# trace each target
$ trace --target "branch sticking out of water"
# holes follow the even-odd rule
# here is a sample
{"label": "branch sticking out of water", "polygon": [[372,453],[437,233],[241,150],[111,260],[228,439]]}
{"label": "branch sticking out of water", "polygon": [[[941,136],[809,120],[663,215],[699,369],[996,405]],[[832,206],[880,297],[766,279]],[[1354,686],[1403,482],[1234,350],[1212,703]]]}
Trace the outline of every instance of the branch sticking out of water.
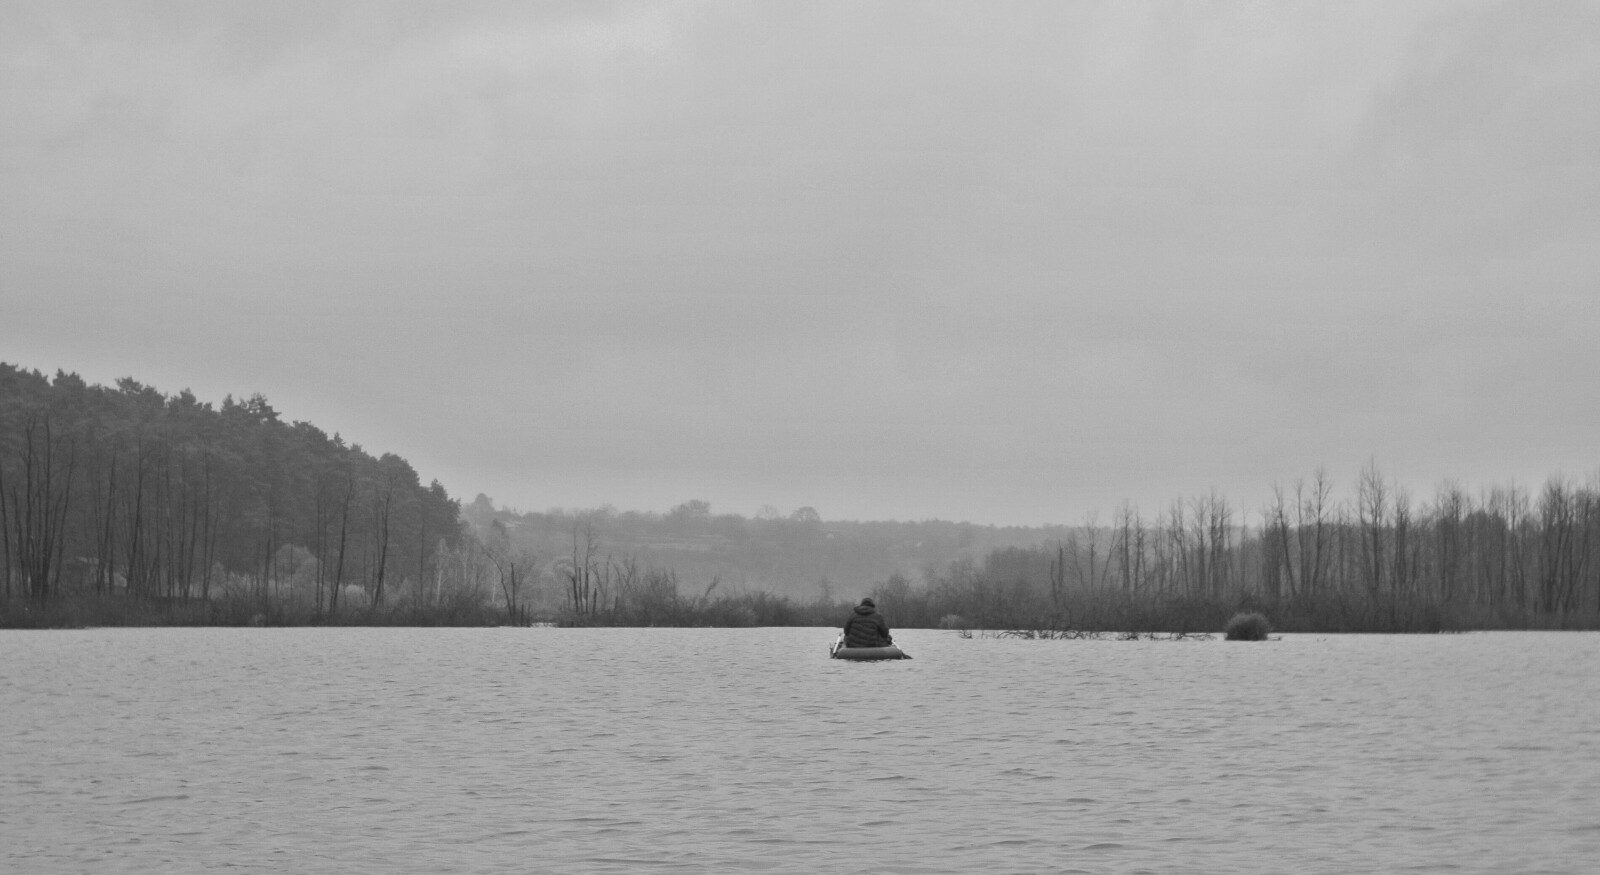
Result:
{"label": "branch sticking out of water", "polygon": [[[1014,629],[994,631],[979,631],[976,636],[983,638],[1017,638],[1027,640],[1112,640],[1127,641],[1146,640],[1157,641],[1211,640],[1213,636],[1208,633],[1182,632],[1144,632],[1132,631],[1114,632],[1068,629]],[[970,630],[962,630],[961,637],[966,638],[975,637]]]}

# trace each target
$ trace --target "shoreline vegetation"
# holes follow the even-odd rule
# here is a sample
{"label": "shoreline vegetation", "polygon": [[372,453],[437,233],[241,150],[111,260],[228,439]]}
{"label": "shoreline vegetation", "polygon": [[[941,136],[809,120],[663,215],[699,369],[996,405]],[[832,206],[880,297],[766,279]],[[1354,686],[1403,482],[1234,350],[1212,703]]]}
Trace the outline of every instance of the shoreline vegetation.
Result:
{"label": "shoreline vegetation", "polygon": [[1125,503],[1107,524],[1001,529],[962,523],[830,523],[809,507],[788,514],[713,515],[707,502],[689,501],[665,514],[597,510],[524,513],[497,507],[483,495],[466,507],[436,481],[424,486],[409,462],[392,454],[375,455],[304,422],[287,423],[260,395],[214,407],[186,391],[170,397],[128,378],[107,389],[59,371],[54,379],[0,363],[0,629],[191,625],[222,626],[837,626],[862,594],[874,596],[892,627],[1006,631],[1036,639],[1111,634],[1218,635],[1239,615],[1260,614],[1273,632],[1440,632],[1503,629],[1600,629],[1600,477],[1582,485],[1554,476],[1540,488],[1494,487],[1474,494],[1451,482],[1419,501],[1368,463],[1343,499],[1324,469],[1285,487],[1246,525],[1244,511],[1216,492],[1173,503],[1152,517]]}
{"label": "shoreline vegetation", "polygon": [[[444,605],[402,603],[344,608],[332,615],[298,603],[273,603],[265,609],[256,599],[226,596],[205,602],[88,594],[63,596],[44,604],[14,599],[0,604],[0,629],[81,629],[131,627],[459,627],[542,626],[598,628],[677,627],[683,628],[838,627],[853,603],[797,603],[783,597],[759,593],[677,605],[664,612],[641,610],[600,611],[580,617],[569,612],[508,611],[504,604],[489,600],[461,600]],[[1257,615],[1270,622],[1270,633],[1446,633],[1480,631],[1600,631],[1600,616],[1474,609],[1407,600],[1266,602],[1256,598],[1132,600],[1115,593],[1083,596],[1074,611],[1057,617],[1006,616],[990,612],[982,622],[949,612],[934,619],[941,607],[924,593],[914,593],[904,602],[883,606],[893,629],[947,629],[968,637],[1011,637],[1045,640],[1117,638],[1126,640],[1225,637],[1239,615]],[[1237,640],[1265,640],[1266,632]]]}

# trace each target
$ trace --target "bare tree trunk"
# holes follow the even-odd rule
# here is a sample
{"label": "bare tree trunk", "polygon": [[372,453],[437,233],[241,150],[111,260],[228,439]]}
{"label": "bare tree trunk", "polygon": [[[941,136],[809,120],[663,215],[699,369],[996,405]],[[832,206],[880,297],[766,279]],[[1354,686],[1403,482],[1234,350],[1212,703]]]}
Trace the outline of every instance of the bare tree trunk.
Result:
{"label": "bare tree trunk", "polygon": [[[1287,582],[1288,595],[1293,598],[1299,593],[1295,577],[1295,564],[1292,558],[1295,552],[1291,546],[1291,531],[1283,489],[1279,484],[1273,484],[1274,502],[1268,513],[1268,523],[1276,532],[1277,555],[1272,561],[1280,564]],[[1275,581],[1270,590],[1270,595],[1275,598],[1281,594]]]}
{"label": "bare tree trunk", "polygon": [[1358,478],[1357,516],[1364,533],[1362,545],[1366,587],[1370,595],[1376,596],[1382,588],[1385,552],[1383,538],[1388,501],[1386,487],[1376,467],[1375,461],[1369,460]]}
{"label": "bare tree trunk", "polygon": [[23,424],[18,470],[0,491],[0,504],[8,505],[5,510],[9,534],[7,567],[15,562],[24,594],[41,603],[47,601],[59,583],[65,540],[65,527],[77,454],[70,436],[57,436],[48,415],[33,414]]}
{"label": "bare tree trunk", "polygon": [[335,614],[341,589],[348,541],[348,528],[350,507],[353,500],[355,489],[354,478],[349,476],[345,495],[341,508],[339,543],[334,580],[330,590],[329,611],[330,618]]}
{"label": "bare tree trunk", "polygon": [[374,607],[383,604],[386,569],[386,561],[389,549],[391,529],[390,524],[394,485],[389,482],[380,500],[375,485],[374,498],[376,533],[378,539],[376,560],[375,585],[372,601]]}

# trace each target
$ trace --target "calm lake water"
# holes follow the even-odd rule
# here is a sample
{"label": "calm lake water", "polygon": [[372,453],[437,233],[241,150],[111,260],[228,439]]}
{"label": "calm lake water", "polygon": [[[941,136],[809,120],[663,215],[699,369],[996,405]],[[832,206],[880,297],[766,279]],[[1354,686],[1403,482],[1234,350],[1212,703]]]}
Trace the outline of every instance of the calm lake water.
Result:
{"label": "calm lake water", "polygon": [[639,872],[948,873],[975,872],[1594,872],[1600,864],[1600,634],[1502,633],[1437,636],[1288,635],[1275,642],[963,640],[950,632],[897,632],[913,661],[861,664],[827,660],[832,629],[573,630],[545,629],[180,629],[0,632],[0,871],[26,873],[239,871],[356,873]]}

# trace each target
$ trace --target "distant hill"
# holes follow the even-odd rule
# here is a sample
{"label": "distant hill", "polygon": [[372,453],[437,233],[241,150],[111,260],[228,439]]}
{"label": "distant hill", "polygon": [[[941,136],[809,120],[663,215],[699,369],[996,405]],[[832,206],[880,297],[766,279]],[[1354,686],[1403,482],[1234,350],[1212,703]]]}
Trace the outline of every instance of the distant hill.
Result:
{"label": "distant hill", "polygon": [[1033,547],[1057,543],[1067,537],[1068,527],[1002,527],[936,520],[913,522],[824,520],[808,507],[786,517],[752,518],[730,514],[713,514],[705,501],[689,501],[666,513],[603,510],[526,513],[495,506],[490,498],[481,495],[462,509],[463,522],[473,531],[484,532],[498,521],[518,547],[529,550],[548,565],[571,555],[576,535],[581,548],[592,537],[598,558],[634,559],[641,565],[675,570],[687,590],[700,590],[718,580],[719,591],[763,591],[800,600],[856,597],[872,590],[872,585],[898,575],[913,581],[922,580],[930,568],[942,573],[950,563],[964,559],[978,562],[994,550],[1011,547]]}

